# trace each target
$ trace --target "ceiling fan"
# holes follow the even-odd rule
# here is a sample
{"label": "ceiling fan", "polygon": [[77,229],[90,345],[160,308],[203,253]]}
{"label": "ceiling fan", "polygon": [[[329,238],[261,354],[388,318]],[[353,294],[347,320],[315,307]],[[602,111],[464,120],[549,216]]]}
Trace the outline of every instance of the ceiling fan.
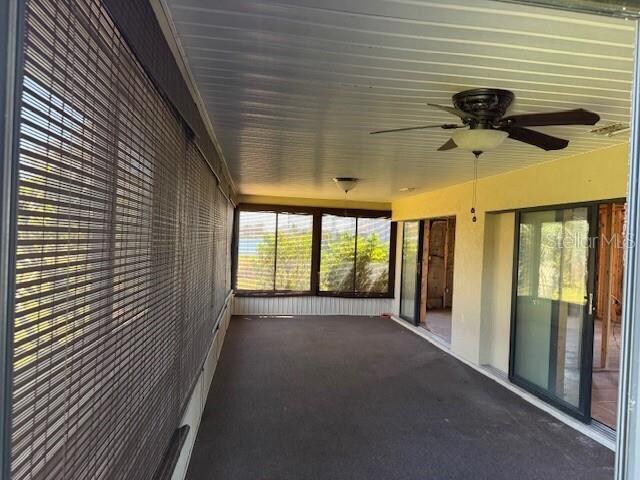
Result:
{"label": "ceiling fan", "polygon": [[568,140],[552,136],[526,127],[568,125],[593,125],[601,119],[598,114],[582,109],[543,113],[504,116],[515,97],[513,93],[507,90],[482,88],[464,91],[452,96],[453,106],[427,104],[445,111],[460,118],[462,124],[449,123],[440,125],[428,125],[370,132],[372,134],[377,134],[434,128],[453,130],[452,137],[437,150],[442,151],[450,150],[459,147],[473,152],[477,157],[484,151],[496,148],[508,137],[540,148],[547,151],[563,149],[569,144]]}

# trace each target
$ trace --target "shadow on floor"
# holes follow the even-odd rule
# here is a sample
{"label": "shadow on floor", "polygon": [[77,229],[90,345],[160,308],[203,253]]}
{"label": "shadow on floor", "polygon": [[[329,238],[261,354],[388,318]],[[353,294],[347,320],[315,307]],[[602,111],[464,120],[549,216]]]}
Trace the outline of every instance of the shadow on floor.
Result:
{"label": "shadow on floor", "polygon": [[208,398],[189,469],[187,479],[331,480],[340,479],[357,480],[544,479],[581,480],[613,478],[613,453],[534,407],[507,390],[388,319],[373,317],[335,317],[275,318],[237,317],[232,320]]}

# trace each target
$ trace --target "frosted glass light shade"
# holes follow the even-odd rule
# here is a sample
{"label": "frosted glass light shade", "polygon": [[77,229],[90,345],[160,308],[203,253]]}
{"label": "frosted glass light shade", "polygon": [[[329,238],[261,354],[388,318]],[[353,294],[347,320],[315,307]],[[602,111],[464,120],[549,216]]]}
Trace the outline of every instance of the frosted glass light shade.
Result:
{"label": "frosted glass light shade", "polygon": [[358,182],[358,178],[350,177],[337,177],[332,179],[338,188],[346,193],[352,190],[356,186]]}
{"label": "frosted glass light shade", "polygon": [[487,129],[469,129],[465,130],[457,130],[452,133],[452,139],[459,148],[470,151],[478,151],[482,152],[494,149],[501,145],[508,136],[507,132],[499,130]]}

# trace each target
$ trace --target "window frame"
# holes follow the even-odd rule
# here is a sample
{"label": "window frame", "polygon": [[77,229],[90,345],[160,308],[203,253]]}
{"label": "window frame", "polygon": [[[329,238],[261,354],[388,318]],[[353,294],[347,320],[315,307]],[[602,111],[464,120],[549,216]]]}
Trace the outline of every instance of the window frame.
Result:
{"label": "window frame", "polygon": [[[391,220],[391,210],[348,209],[279,205],[241,203],[237,206],[235,214],[233,262],[233,289],[236,296],[243,297],[308,297],[312,296],[323,297],[354,298],[394,298],[395,286],[397,223]],[[310,290],[306,291],[266,290],[238,290],[237,285],[237,275],[239,248],[239,222],[240,212],[260,212],[298,214],[312,215],[312,242]],[[320,273],[322,229],[322,215],[331,215],[345,217],[368,218],[385,218],[390,220],[389,283],[387,292],[343,292],[321,291],[319,283]]]}

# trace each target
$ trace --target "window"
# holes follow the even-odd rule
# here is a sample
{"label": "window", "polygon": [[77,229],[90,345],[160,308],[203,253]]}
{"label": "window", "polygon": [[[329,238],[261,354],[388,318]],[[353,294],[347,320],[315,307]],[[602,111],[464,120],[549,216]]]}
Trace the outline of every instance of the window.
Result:
{"label": "window", "polygon": [[326,292],[349,292],[354,291],[354,280],[356,241],[356,218],[327,215],[322,218],[322,233],[320,279],[320,290]]}
{"label": "window", "polygon": [[277,291],[311,291],[312,232],[313,228],[313,217],[309,215],[279,213],[277,220],[276,264],[275,287]]}
{"label": "window", "polygon": [[391,223],[388,218],[344,217],[326,214],[322,218],[322,234],[320,272],[320,291],[328,293],[371,294],[383,294],[389,292],[389,267],[391,236]]}
{"label": "window", "polygon": [[239,218],[238,263],[237,272],[237,289],[241,291],[266,292],[307,292],[311,290],[311,279],[313,216],[308,214],[266,212],[262,211],[240,211]]}
{"label": "window", "polygon": [[262,207],[245,205],[240,207],[238,226],[236,280],[236,289],[239,294],[312,294],[346,296],[382,296],[389,297],[393,295],[393,285],[395,230],[387,212],[360,211],[348,212],[317,208],[297,209],[293,207]]}

